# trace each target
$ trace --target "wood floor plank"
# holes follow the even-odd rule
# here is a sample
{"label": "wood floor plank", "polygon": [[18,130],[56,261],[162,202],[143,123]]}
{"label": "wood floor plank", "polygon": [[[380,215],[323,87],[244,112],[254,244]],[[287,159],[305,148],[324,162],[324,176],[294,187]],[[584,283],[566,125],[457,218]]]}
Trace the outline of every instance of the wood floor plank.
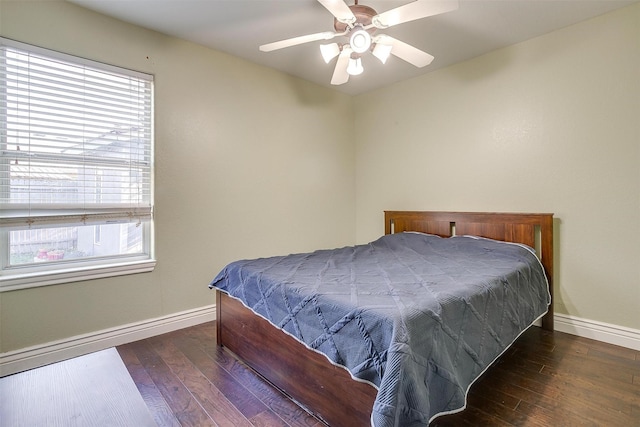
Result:
{"label": "wood floor plank", "polygon": [[166,401],[144,368],[140,363],[135,353],[130,344],[125,344],[117,348],[120,355],[146,404],[149,408],[154,420],[158,426],[169,427],[180,427],[180,425]]}
{"label": "wood floor plank", "polygon": [[547,409],[541,407],[537,405],[531,404],[526,401],[521,400],[515,411],[523,415],[524,425],[529,425],[529,423],[533,423],[540,424],[544,426],[581,427],[591,425],[587,420],[571,417],[561,421],[558,416],[558,415]]}
{"label": "wood floor plank", "polygon": [[586,355],[578,354],[559,354],[554,352],[549,354],[537,354],[531,353],[525,354],[521,353],[523,357],[526,361],[543,365],[547,369],[573,373],[600,381],[611,382],[619,382],[622,387],[625,384],[631,384],[636,362],[626,361],[617,363],[613,362],[609,359],[595,359]]}
{"label": "wood floor plank", "polygon": [[[470,389],[467,406],[463,412],[435,418],[430,427],[472,426],[511,427],[517,426],[608,427],[621,427],[640,426],[640,373],[637,369],[640,353],[632,350],[618,352],[618,347],[566,334],[530,328],[516,342]],[[324,423],[305,411],[240,361],[226,349],[215,345],[215,322],[210,322],[146,340],[141,348],[134,346],[136,357],[143,357],[137,362],[150,375],[145,381],[144,374],[137,380],[148,386],[149,379],[163,393],[183,393],[176,384],[186,389],[197,403],[201,400],[213,405],[226,400],[253,426],[326,427]],[[211,423],[224,425],[224,418],[211,409],[203,412]],[[181,420],[176,403],[167,406],[176,413],[176,419]],[[125,363],[137,364],[135,358],[122,357]],[[205,380],[214,388],[208,389]],[[169,402],[173,400],[169,397],[162,397]]]}
{"label": "wood floor plank", "polygon": [[214,427],[216,424],[195,399],[190,392],[165,363],[160,356],[155,353],[147,342],[143,340],[136,343],[132,346],[138,359],[149,375],[158,389],[161,393],[182,426],[204,427],[209,426]]}
{"label": "wood floor plank", "polygon": [[244,387],[239,383],[213,359],[206,354],[203,349],[198,346],[198,341],[188,337],[178,337],[173,340],[175,346],[179,347],[184,355],[203,376],[210,382],[216,386],[220,393],[232,402],[240,413],[247,419],[253,418],[260,413],[270,410],[263,403]]}
{"label": "wood floor plank", "polygon": [[159,338],[152,338],[148,340],[151,347],[162,359],[173,373],[182,383],[212,419],[216,420],[216,424],[222,427],[228,426],[249,427],[250,423],[247,419],[215,384],[208,380],[206,376],[192,364],[190,360],[169,340]]}
{"label": "wood floor plank", "polygon": [[486,395],[478,393],[474,393],[469,396],[468,402],[468,406],[478,408],[484,412],[491,415],[496,418],[511,425],[538,427],[547,427],[549,424],[549,420],[528,417],[526,413],[520,412],[514,408],[510,408],[484,396]]}
{"label": "wood floor plank", "polygon": [[500,419],[476,406],[470,405],[462,412],[454,415],[449,419],[455,423],[452,425],[460,425],[456,422],[464,423],[465,425],[476,426],[511,427],[514,425]]}
{"label": "wood floor plank", "polygon": [[[542,361],[549,360],[545,354],[534,356],[527,354],[522,354],[512,360],[501,360],[500,366],[507,366],[511,372],[518,372],[523,375],[545,382],[550,381],[546,376],[554,378],[553,384],[567,388],[587,391],[588,396],[584,398],[592,401],[594,400],[622,412],[630,413],[629,405],[637,404],[640,398],[640,389],[632,384],[632,371],[629,366],[621,365],[611,366],[611,362],[597,361],[585,358],[581,355],[564,355],[562,361],[551,364],[543,364],[539,372],[535,372]],[[611,388],[609,393],[593,397],[593,393],[603,388]],[[531,363],[530,358],[535,358],[537,362]],[[523,373],[526,369],[530,369],[531,373]]]}
{"label": "wood floor plank", "polygon": [[520,398],[511,395],[497,388],[493,387],[489,381],[485,380],[485,378],[490,378],[490,376],[484,376],[473,385],[473,389],[474,393],[470,395],[482,395],[483,397],[512,410],[515,410],[521,402]]}
{"label": "wood floor plank", "polygon": [[497,365],[491,372],[503,381],[511,382],[535,393],[552,399],[558,405],[556,409],[561,415],[563,410],[586,414],[588,418],[593,419],[604,425],[608,424],[625,426],[630,424],[629,418],[609,409],[610,405],[615,405],[615,401],[611,399],[600,390],[581,389],[549,376],[542,374],[526,377],[503,365]]}
{"label": "wood floor plank", "polygon": [[[563,402],[543,394],[532,391],[519,385],[514,384],[511,379],[498,376],[500,375],[494,369],[493,374],[487,376],[483,384],[487,388],[474,390],[474,393],[482,393],[488,389],[493,389],[498,390],[521,400],[517,408],[522,408],[527,405],[539,408],[551,414],[555,421],[552,425],[565,426],[573,425],[586,426],[597,426],[598,424],[589,418],[589,414],[581,411],[582,407],[568,406],[563,406]],[[532,411],[533,407],[528,409]]]}
{"label": "wood floor plank", "polygon": [[288,424],[274,413],[270,411],[265,411],[256,415],[250,419],[251,425],[258,427],[289,427],[289,424]]}
{"label": "wood floor plank", "polygon": [[640,389],[630,382],[622,384],[607,380],[605,376],[596,378],[580,373],[576,373],[571,370],[565,371],[557,369],[552,369],[545,367],[541,373],[552,376],[556,379],[569,387],[582,389],[595,392],[604,388],[610,389],[606,396],[603,396],[601,402],[613,408],[617,411],[621,411],[629,414],[631,406],[640,404]]}

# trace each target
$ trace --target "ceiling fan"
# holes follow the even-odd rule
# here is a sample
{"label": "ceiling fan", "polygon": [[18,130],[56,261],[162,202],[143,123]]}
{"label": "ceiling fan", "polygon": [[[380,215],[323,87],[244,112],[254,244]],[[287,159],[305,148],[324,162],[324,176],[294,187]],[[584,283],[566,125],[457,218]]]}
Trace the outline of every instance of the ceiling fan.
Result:
{"label": "ceiling fan", "polygon": [[455,10],[458,8],[458,0],[417,0],[382,13],[377,13],[373,8],[363,5],[359,5],[357,0],[354,5],[349,6],[342,0],[318,0],[334,17],[334,25],[335,33],[331,31],[305,35],[261,45],[259,49],[265,53],[288,47],[321,40],[330,40],[337,37],[347,37],[348,41],[340,43],[321,44],[320,48],[323,58],[327,64],[334,58],[338,57],[330,84],[339,85],[346,83],[351,75],[357,75],[363,72],[361,56],[369,51],[384,64],[391,54],[417,67],[423,67],[431,63],[434,57],[408,44],[384,34],[376,34],[377,31],[407,22]]}

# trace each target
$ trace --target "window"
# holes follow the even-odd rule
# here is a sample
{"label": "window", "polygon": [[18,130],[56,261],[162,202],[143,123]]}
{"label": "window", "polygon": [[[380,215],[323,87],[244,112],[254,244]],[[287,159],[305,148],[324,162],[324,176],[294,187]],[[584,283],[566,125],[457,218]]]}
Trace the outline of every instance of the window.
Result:
{"label": "window", "polygon": [[0,38],[0,290],[13,289],[153,270],[155,263],[152,252],[153,172],[153,76],[75,57]]}

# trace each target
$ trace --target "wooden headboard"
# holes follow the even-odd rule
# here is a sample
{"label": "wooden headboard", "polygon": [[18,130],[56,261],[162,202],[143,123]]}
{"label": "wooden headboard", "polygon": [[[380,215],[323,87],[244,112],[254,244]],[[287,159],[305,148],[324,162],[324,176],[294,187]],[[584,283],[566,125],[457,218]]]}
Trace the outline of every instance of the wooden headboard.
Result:
{"label": "wooden headboard", "polygon": [[449,237],[456,235],[471,235],[489,238],[502,241],[525,244],[535,249],[540,259],[546,273],[549,285],[549,291],[552,296],[552,302],[547,313],[542,320],[543,329],[553,330],[553,214],[545,213],[478,213],[426,211],[385,211],[385,234],[407,231],[415,231]]}

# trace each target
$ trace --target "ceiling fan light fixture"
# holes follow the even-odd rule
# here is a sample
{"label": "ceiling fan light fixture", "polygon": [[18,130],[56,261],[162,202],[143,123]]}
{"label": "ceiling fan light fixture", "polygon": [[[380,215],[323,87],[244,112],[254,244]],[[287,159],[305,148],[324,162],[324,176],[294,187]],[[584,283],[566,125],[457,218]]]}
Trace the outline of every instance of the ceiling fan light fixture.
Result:
{"label": "ceiling fan light fixture", "polygon": [[327,64],[334,58],[340,54],[340,46],[336,43],[329,44],[321,44],[320,47],[321,54],[324,60]]}
{"label": "ceiling fan light fixture", "polygon": [[359,53],[363,53],[370,49],[371,43],[371,37],[369,33],[361,27],[357,27],[351,32],[350,39],[350,45],[354,52]]}
{"label": "ceiling fan light fixture", "polygon": [[351,58],[349,59],[349,63],[347,69],[347,73],[350,75],[359,75],[363,73],[364,69],[362,65],[362,62],[360,57],[356,58]]}
{"label": "ceiling fan light fixture", "polygon": [[392,47],[391,45],[387,45],[379,43],[376,43],[371,53],[383,63],[381,64],[385,64],[391,53]]}
{"label": "ceiling fan light fixture", "polygon": [[335,32],[324,32],[304,35],[273,42],[259,46],[260,51],[267,52],[322,40],[331,40],[337,37],[349,38],[347,43],[344,39],[337,43],[326,42],[320,48],[323,59],[327,64],[337,57],[331,81],[331,85],[340,85],[348,82],[350,75],[358,75],[364,72],[361,56],[368,51],[384,64],[391,54],[419,68],[430,64],[434,60],[433,56],[411,45],[386,35],[376,35],[377,30],[451,11],[458,8],[458,0],[421,0],[409,1],[405,0],[404,4],[381,13],[368,6],[358,4],[358,0],[352,5],[348,5],[345,0],[318,0],[333,16],[333,25]]}

